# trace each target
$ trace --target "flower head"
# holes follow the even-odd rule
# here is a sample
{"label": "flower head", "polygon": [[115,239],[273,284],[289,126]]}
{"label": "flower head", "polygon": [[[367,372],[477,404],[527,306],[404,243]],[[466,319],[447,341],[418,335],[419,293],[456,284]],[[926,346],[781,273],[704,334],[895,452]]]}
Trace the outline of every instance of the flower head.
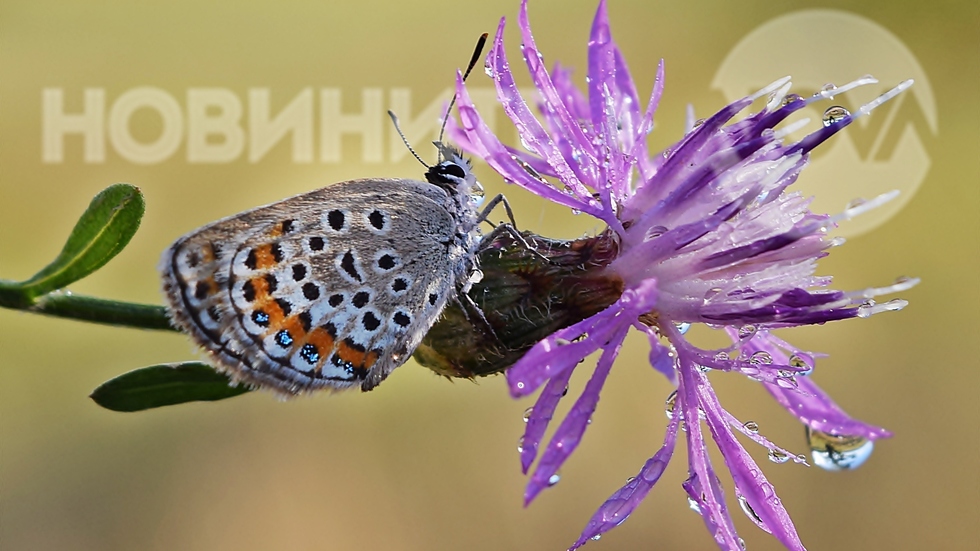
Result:
{"label": "flower head", "polygon": [[[806,463],[806,456],[795,455],[762,437],[753,423],[742,423],[720,405],[706,374],[713,370],[738,372],[762,383],[778,402],[828,444],[824,451],[838,467],[856,466],[862,456],[854,451],[890,433],[847,416],[809,377],[816,354],[803,351],[769,333],[771,329],[821,323],[903,308],[904,300],[876,304],[872,297],[909,288],[918,281],[905,278],[887,287],[848,292],[827,289],[831,278],[814,275],[817,260],[838,242],[825,235],[835,224],[889,200],[893,193],[851,207],[835,216],[812,213],[807,198],[788,190],[806,164],[808,153],[847,125],[910,86],[909,80],[853,113],[838,113],[821,129],[794,143],[783,139],[802,125],[777,126],[802,107],[876,80],[869,77],[804,98],[789,94],[790,78],[784,78],[696,123],[691,116],[685,137],[660,155],[649,156],[646,141],[663,88],[664,66],[660,63],[649,101],[643,108],[622,54],[611,37],[604,0],[600,2],[589,39],[586,95],[573,86],[569,71],[557,65],[548,72],[530,30],[525,0],[519,14],[523,57],[539,95],[537,117],[519,91],[503,50],[503,19],[485,64],[506,113],[516,126],[527,152],[504,146],[488,128],[470,100],[460,75],[456,78],[460,123],[451,136],[467,151],[482,158],[504,178],[547,199],[603,221],[617,253],[603,270],[622,281],[622,293],[612,305],[539,341],[505,374],[515,398],[541,390],[528,418],[520,457],[525,473],[541,452],[524,497],[528,503],[547,486],[580,442],[626,334],[632,328],[648,335],[651,365],[678,388],[668,401],[668,424],[662,448],[597,510],[573,549],[624,521],[658,480],[672,456],[679,429],[686,435],[690,476],[683,487],[721,549],[740,549],[740,542],[706,448],[704,426],[723,454],[740,506],[755,523],[791,549],[804,549],[789,516],[759,467],[735,437],[736,430],[768,449],[772,461]],[[547,445],[540,443],[577,364],[594,352],[601,352],[592,376]],[[686,341],[684,333],[695,322],[727,330],[734,344],[722,350],[703,350]],[[765,108],[734,123],[736,115],[764,96],[768,101]],[[833,443],[847,441],[858,446],[834,448]]]}

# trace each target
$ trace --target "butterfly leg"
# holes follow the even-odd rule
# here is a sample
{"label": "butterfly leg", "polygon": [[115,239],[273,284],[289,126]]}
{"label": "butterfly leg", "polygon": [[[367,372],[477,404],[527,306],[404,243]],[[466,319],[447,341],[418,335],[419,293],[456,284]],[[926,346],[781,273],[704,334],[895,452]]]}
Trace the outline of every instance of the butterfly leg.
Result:
{"label": "butterfly leg", "polygon": [[483,311],[467,293],[459,291],[454,299],[459,304],[462,312],[467,321],[473,326],[477,326],[490,337],[499,342],[500,340],[489,321],[487,320]]}
{"label": "butterfly leg", "polygon": [[[530,245],[520,233],[517,227],[511,206],[506,198],[503,194],[499,194],[490,200],[482,212],[478,215],[477,222],[486,222],[492,225],[494,229],[486,236],[481,240],[481,244],[478,253],[488,249],[495,239],[503,234],[508,234],[522,247],[540,260],[551,264],[551,260],[546,257]],[[510,223],[494,224],[488,220],[490,214],[500,204],[502,203]]]}

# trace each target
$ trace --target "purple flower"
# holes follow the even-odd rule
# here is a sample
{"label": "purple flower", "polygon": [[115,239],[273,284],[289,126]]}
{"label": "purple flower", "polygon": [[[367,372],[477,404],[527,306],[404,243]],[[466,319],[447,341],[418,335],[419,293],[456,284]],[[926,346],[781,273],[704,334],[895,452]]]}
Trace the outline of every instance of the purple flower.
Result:
{"label": "purple flower", "polygon": [[[737,502],[755,523],[791,549],[804,549],[791,519],[757,464],[734,436],[737,430],[767,449],[771,461],[806,463],[806,456],[793,454],[761,436],[755,423],[742,423],[720,405],[706,374],[713,370],[739,372],[761,383],[781,405],[827,442],[857,442],[859,446],[815,449],[814,458],[836,467],[854,467],[866,456],[874,439],[890,436],[887,431],[851,418],[808,378],[817,354],[803,351],[769,333],[771,329],[821,323],[903,308],[905,300],[876,304],[872,297],[911,288],[918,280],[903,278],[886,287],[847,292],[826,289],[831,278],[814,275],[816,260],[839,242],[826,236],[829,227],[893,198],[893,193],[850,207],[836,217],[810,212],[808,199],[788,190],[806,164],[808,153],[841,129],[910,86],[909,80],[851,114],[840,111],[821,129],[792,144],[782,140],[802,124],[774,128],[802,107],[876,80],[869,77],[804,98],[788,94],[791,80],[784,78],[696,123],[690,118],[686,135],[661,155],[648,156],[646,140],[663,87],[663,62],[659,65],[650,100],[643,110],[624,58],[611,37],[604,0],[600,2],[588,45],[587,95],[571,83],[570,72],[557,65],[549,73],[531,35],[525,0],[519,13],[523,57],[539,94],[536,117],[518,90],[503,49],[503,19],[485,64],[505,111],[517,127],[527,153],[501,144],[478,114],[459,76],[457,84],[460,125],[452,129],[453,138],[467,151],[482,158],[504,178],[547,199],[604,221],[618,242],[618,255],[607,268],[625,283],[620,299],[598,314],[556,332],[537,344],[505,374],[512,394],[518,398],[542,389],[528,418],[520,457],[525,474],[541,451],[524,496],[527,504],[549,485],[579,443],[595,409],[603,384],[631,327],[649,336],[651,365],[678,388],[668,401],[668,424],[662,448],[595,512],[573,550],[623,522],[657,482],[672,457],[678,429],[685,433],[690,476],[684,484],[691,508],[699,513],[721,549],[741,549],[719,480],[706,450],[704,427],[718,446],[734,481]],[[546,446],[540,444],[574,369],[585,357],[602,351],[590,380]],[[693,322],[726,329],[734,344],[722,350],[704,350],[690,344],[683,335]],[[732,123],[735,116],[763,96],[769,99],[763,110]]]}

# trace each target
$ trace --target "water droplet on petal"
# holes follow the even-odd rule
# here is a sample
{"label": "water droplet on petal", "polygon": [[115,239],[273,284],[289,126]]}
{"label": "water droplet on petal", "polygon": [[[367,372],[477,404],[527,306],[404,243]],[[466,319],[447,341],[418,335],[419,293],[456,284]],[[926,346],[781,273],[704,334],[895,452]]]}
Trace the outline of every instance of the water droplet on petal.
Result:
{"label": "water droplet on petal", "polygon": [[768,455],[768,459],[772,462],[777,464],[781,464],[785,463],[790,459],[789,455],[778,450],[770,449]]}
{"label": "water droplet on petal", "polygon": [[689,496],[687,498],[689,508],[693,511],[700,515],[702,512],[698,502]]}
{"label": "water droplet on petal", "polygon": [[826,109],[823,115],[822,119],[824,127],[828,127],[842,120],[846,117],[850,115],[850,112],[842,106],[833,106]]}
{"label": "water droplet on petal", "polygon": [[523,421],[524,423],[528,423],[531,416],[533,412],[533,407],[529,407],[524,411],[523,416]]}
{"label": "water droplet on petal", "polygon": [[859,197],[851,200],[845,205],[845,210],[849,210],[860,206],[868,202],[866,199]]}
{"label": "water droplet on petal", "polygon": [[871,455],[874,445],[873,441],[861,436],[838,436],[806,427],[806,433],[807,441],[811,449],[811,455],[814,463],[825,470],[836,471],[853,469],[862,465]]}
{"label": "water droplet on petal", "polygon": [[666,227],[658,225],[648,228],[644,235],[644,241],[649,241],[655,239],[659,237],[668,231]]}
{"label": "water droplet on petal", "polygon": [[747,340],[752,338],[756,334],[757,330],[756,326],[752,325],[745,325],[738,328],[738,336],[740,340]]}
{"label": "water droplet on petal", "polygon": [[494,72],[492,68],[489,64],[485,64],[484,70],[487,76],[491,78],[494,78]]}
{"label": "water droplet on petal", "polygon": [[630,476],[632,477],[628,477],[626,483],[627,481],[627,484],[632,482],[637,478]]}
{"label": "water droplet on petal", "polygon": [[750,505],[745,497],[740,495],[738,498],[738,502],[742,510],[751,520],[757,524],[761,525],[763,524],[762,520]]}
{"label": "water droplet on petal", "polygon": [[593,541],[599,541],[601,538],[601,534],[597,534],[589,538]]}
{"label": "water droplet on petal", "polygon": [[555,485],[560,481],[561,477],[559,473],[553,473],[549,478],[547,482],[548,486],[551,487]]}
{"label": "water droplet on petal", "polygon": [[719,287],[714,287],[706,291],[704,297],[704,302],[707,303],[723,292],[723,289]]}
{"label": "water droplet on petal", "polygon": [[679,333],[682,335],[686,334],[689,330],[691,326],[691,323],[683,322],[675,322],[674,324]]}
{"label": "water droplet on petal", "polygon": [[569,390],[570,389],[566,386],[563,390],[561,396],[563,397],[567,395]]}
{"label": "water droplet on petal", "polygon": [[757,351],[750,356],[749,362],[753,364],[760,365],[766,365],[771,364],[773,360],[771,355],[765,351]]}
{"label": "water droplet on petal", "polygon": [[674,416],[674,410],[676,402],[677,395],[677,391],[673,391],[668,397],[665,402],[665,412],[668,420],[673,420]]}
{"label": "water droplet on petal", "polygon": [[738,538],[738,544],[741,550],[744,551],[746,550],[746,546],[745,542],[742,538]]}
{"label": "water droplet on petal", "polygon": [[519,438],[517,449],[518,453],[523,453],[524,449],[523,444],[524,446],[524,438],[523,436]]}
{"label": "water droplet on petal", "polygon": [[747,421],[743,424],[743,428],[750,433],[755,434],[759,433],[759,424],[754,421]]}
{"label": "water droplet on petal", "polygon": [[796,373],[797,375],[806,376],[812,373],[813,369],[812,359],[808,362],[803,356],[794,353],[789,359],[789,366],[802,369]]}
{"label": "water droplet on petal", "polygon": [[714,357],[715,360],[722,361],[726,361],[730,359],[730,358],[729,354],[725,351],[719,351]]}
{"label": "water droplet on petal", "polygon": [[800,95],[794,93],[790,93],[785,96],[782,101],[782,105],[784,106],[796,101],[799,101],[803,99]]}

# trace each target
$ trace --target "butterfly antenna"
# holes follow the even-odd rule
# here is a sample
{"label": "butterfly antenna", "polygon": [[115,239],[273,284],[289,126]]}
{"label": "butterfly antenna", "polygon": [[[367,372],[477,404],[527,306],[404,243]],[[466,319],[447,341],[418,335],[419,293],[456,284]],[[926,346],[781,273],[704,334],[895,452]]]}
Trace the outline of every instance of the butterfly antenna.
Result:
{"label": "butterfly antenna", "polygon": [[[488,33],[483,33],[479,38],[470,61],[463,76],[464,83],[479,60],[488,37]],[[458,96],[454,93],[445,114],[438,138],[438,143],[442,143],[447,123],[453,107]],[[440,152],[440,162],[441,160],[441,150]]]}
{"label": "butterfly antenna", "polygon": [[427,168],[431,168],[428,164],[423,161],[410,144],[400,128],[399,122],[397,117],[393,111],[388,110],[388,114],[391,119],[396,130],[404,144],[411,153],[421,164]]}

